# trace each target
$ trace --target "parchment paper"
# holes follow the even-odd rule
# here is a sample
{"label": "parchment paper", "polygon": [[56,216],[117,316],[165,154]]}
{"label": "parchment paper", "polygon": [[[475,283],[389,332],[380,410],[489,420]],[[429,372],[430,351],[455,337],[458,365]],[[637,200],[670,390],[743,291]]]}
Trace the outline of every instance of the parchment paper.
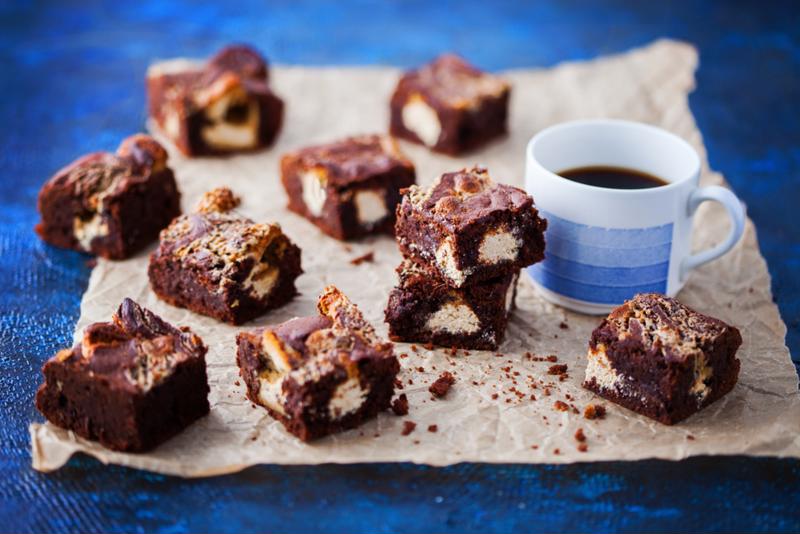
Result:
{"label": "parchment paper", "polygon": [[[663,426],[604,401],[609,413],[604,421],[588,421],[573,411],[556,411],[553,402],[560,400],[581,409],[598,399],[581,388],[588,337],[600,318],[571,313],[543,301],[523,275],[514,316],[500,353],[478,352],[453,357],[442,350],[412,352],[407,344],[397,344],[396,351],[403,354],[401,375],[411,406],[409,415],[401,418],[387,412],[361,428],[304,445],[246,399],[235,362],[235,328],[160,302],[149,289],[146,275],[147,251],[125,262],[98,261],[84,296],[75,338],[89,322],[108,320],[124,296],[132,297],[173,323],[191,326],[208,344],[211,414],[149,454],[117,454],[49,424],[31,424],[33,467],[42,471],[60,468],[74,452],[83,451],[105,462],[189,477],[220,475],[261,463],[300,464],[402,461],[441,465],[465,461],[532,463],[657,458],[678,459],[701,454],[744,454],[800,457],[800,397],[797,377],[784,342],[786,328],[771,297],[769,273],[759,251],[754,226],[748,221],[743,240],[729,255],[694,272],[679,298],[689,305],[738,326],[743,334],[741,380],[731,393],[701,413],[674,427]],[[389,96],[400,72],[392,68],[326,68],[278,67],[271,78],[278,93],[288,101],[285,126],[274,148],[259,154],[217,159],[183,159],[173,149],[169,156],[182,190],[184,210],[193,206],[203,191],[226,183],[245,198],[241,211],[256,220],[277,220],[302,249],[305,274],[298,280],[301,297],[243,328],[314,313],[316,297],[325,284],[335,283],[360,306],[382,335],[387,332],[382,315],[400,258],[393,239],[381,236],[348,246],[322,235],[311,224],[284,209],[286,198],[279,181],[278,160],[289,149],[350,134],[386,130]],[[648,122],[670,130],[690,142],[706,161],[702,139],[687,105],[698,60],[696,50],[683,43],[663,41],[627,53],[584,63],[572,63],[545,70],[516,70],[505,73],[513,84],[510,136],[476,153],[458,159],[433,155],[422,147],[402,144],[417,167],[420,183],[427,183],[440,173],[476,163],[485,164],[496,179],[522,186],[525,144],[534,133],[553,123],[577,118],[616,117]],[[723,238],[729,225],[722,209],[706,203],[696,216],[696,249],[709,247]],[[522,356],[527,350],[541,356],[553,354],[569,366],[569,378],[561,383],[546,373],[551,363],[531,361]],[[433,401],[427,387],[444,370],[455,372],[458,381],[445,399]],[[704,166],[702,184],[723,183],[723,177]],[[375,262],[352,266],[348,260],[374,250]],[[580,427],[587,437],[588,452],[579,452],[574,435]],[[400,436],[404,420],[418,423],[413,434]],[[515,381],[522,398],[508,391]]]}

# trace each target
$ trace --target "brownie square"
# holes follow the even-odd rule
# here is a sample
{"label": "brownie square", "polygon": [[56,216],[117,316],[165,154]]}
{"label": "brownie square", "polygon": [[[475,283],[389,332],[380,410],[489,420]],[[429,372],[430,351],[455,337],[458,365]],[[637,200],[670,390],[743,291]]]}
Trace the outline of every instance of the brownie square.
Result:
{"label": "brownie square", "polygon": [[231,211],[238,205],[238,200],[228,188],[220,188],[206,194],[195,213],[181,216],[161,232],[159,247],[150,257],[148,273],[153,290],[163,301],[233,324],[240,324],[288,302],[296,295],[295,280],[301,273],[301,250],[286,237],[277,223],[256,223]]}
{"label": "brownie square", "polygon": [[99,152],[84,156],[59,171],[44,184],[38,195],[38,210],[42,219],[34,229],[43,240],[55,246],[90,253],[110,259],[124,259],[131,256],[156,238],[161,229],[180,213],[180,197],[172,171],[167,165],[167,153],[154,139],[145,135],[134,135],[124,140],[115,154]]}
{"label": "brownie square", "polygon": [[391,99],[390,108],[390,131],[392,135],[427,146],[435,151],[455,155],[478,147],[506,133],[510,84],[500,78],[481,71],[454,54],[445,54],[419,69],[405,73],[400,79]]}
{"label": "brownie square", "polygon": [[396,236],[403,255],[433,266],[448,285],[458,288],[513,273],[544,258],[546,220],[539,217],[532,198],[519,188],[493,182],[485,168],[476,167],[442,175],[428,188],[413,186],[407,190],[397,211]]}
{"label": "brownie square", "polygon": [[328,286],[320,297],[318,303],[319,315],[293,319],[278,325],[242,332],[237,337],[237,363],[247,387],[247,397],[253,402],[262,406],[292,434],[305,441],[356,427],[389,407],[394,391],[394,382],[399,369],[399,363],[393,352],[392,344],[378,338],[359,310],[336,287]]}
{"label": "brownie square", "polygon": [[280,130],[283,118],[283,101],[269,88],[267,63],[259,53],[247,45],[227,46],[205,63],[183,59],[175,59],[152,64],[147,73],[147,85],[149,114],[163,133],[187,156],[218,155],[256,150],[271,145]]}
{"label": "brownie square", "polygon": [[392,137],[376,135],[365,135],[344,139],[323,145],[309,147],[284,155],[281,162],[282,181],[289,199],[288,208],[308,219],[327,234],[341,240],[353,239],[376,233],[392,233],[395,220],[395,209],[400,199],[400,190],[415,183],[415,170],[413,164],[400,152]]}
{"label": "brownie square", "polygon": [[742,342],[739,330],[717,319],[703,315],[670,298],[657,294],[639,294],[616,309],[592,332],[584,387],[615,403],[665,424],[674,424],[688,417],[728,393],[737,382],[740,363],[735,354]]}
{"label": "brownie square", "polygon": [[502,341],[510,314],[513,308],[519,271],[502,275],[496,278],[459,289],[451,287],[444,282],[435,270],[428,266],[406,259],[398,268],[399,284],[391,291],[384,318],[389,325],[389,336],[392,341],[430,343],[441,346],[475,350],[495,350]]}
{"label": "brownie square", "polygon": [[100,442],[103,446],[120,451],[139,452],[151,449],[177,434],[209,412],[208,392],[205,358],[207,349],[202,340],[186,327],[176,328],[129,299],[125,298],[111,322],[90,324],[84,331],[82,341],[72,348],[60,351],[42,367],[45,380],[36,393],[36,407],[53,424],[72,431],[84,438]]}

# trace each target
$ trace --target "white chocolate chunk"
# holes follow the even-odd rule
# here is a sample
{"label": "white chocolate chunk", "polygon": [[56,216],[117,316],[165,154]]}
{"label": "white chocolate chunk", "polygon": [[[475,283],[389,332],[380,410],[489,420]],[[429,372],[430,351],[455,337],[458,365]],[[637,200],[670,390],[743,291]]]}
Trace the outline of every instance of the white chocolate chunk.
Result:
{"label": "white chocolate chunk", "polygon": [[172,139],[178,139],[180,136],[181,126],[181,122],[178,113],[174,111],[170,111],[165,117],[163,126],[165,134]]}
{"label": "white chocolate chunk", "polygon": [[427,146],[435,146],[437,143],[441,134],[442,128],[436,111],[431,107],[418,95],[413,95],[402,108],[402,121],[406,129],[416,134],[419,139]]}
{"label": "white chocolate chunk", "polygon": [[506,230],[500,229],[486,234],[483,238],[479,248],[479,261],[486,264],[495,264],[504,261],[512,261],[516,259],[520,248],[519,242],[514,235]]}
{"label": "white chocolate chunk", "polygon": [[590,348],[587,357],[587,365],[585,379],[587,381],[594,379],[600,388],[606,390],[617,390],[624,380],[623,376],[619,375],[611,366],[606,354],[606,347],[602,344],[598,344],[595,349]]}
{"label": "white chocolate chunk", "polygon": [[302,197],[307,209],[312,216],[317,217],[321,215],[323,207],[327,198],[327,194],[325,189],[322,184],[322,177],[316,170],[308,170],[300,176],[302,188]]}
{"label": "white chocolate chunk", "polygon": [[457,267],[452,245],[451,240],[446,240],[437,248],[435,255],[437,264],[444,275],[453,281],[457,287],[460,287],[466,279],[467,274]]}
{"label": "white chocolate chunk", "polygon": [[280,272],[278,267],[264,263],[260,263],[253,268],[244,282],[244,288],[249,289],[252,295],[257,299],[261,299],[270,294],[276,283]]}
{"label": "white chocolate chunk", "polygon": [[109,233],[109,228],[107,223],[98,212],[92,218],[86,221],[76,217],[73,222],[73,234],[76,239],[83,250],[87,252],[91,252],[91,243],[97,237],[106,237]]}
{"label": "white chocolate chunk", "polygon": [[442,331],[454,334],[471,334],[477,332],[480,327],[480,320],[470,307],[466,304],[462,302],[449,302],[444,305],[429,317],[424,328],[433,332],[438,332]]}
{"label": "white chocolate chunk", "polygon": [[259,390],[258,397],[261,404],[274,410],[279,413],[284,414],[285,412],[283,405],[285,401],[285,397],[282,390],[284,380],[281,378],[271,381],[266,378],[259,378]]}
{"label": "white chocolate chunk", "polygon": [[364,404],[370,390],[362,388],[358,377],[351,377],[344,382],[338,385],[331,398],[328,405],[330,418],[335,420],[343,417],[358,410]]}
{"label": "white chocolate chunk", "polygon": [[258,396],[259,400],[263,405],[283,414],[285,413],[284,407],[285,397],[283,390],[283,383],[287,375],[291,371],[291,367],[280,347],[276,343],[274,337],[266,336],[262,339],[262,349],[269,360],[270,368],[271,372],[266,373],[259,377],[259,389]]}
{"label": "white chocolate chunk", "polygon": [[208,145],[216,148],[227,149],[243,149],[255,147],[258,142],[258,130],[260,121],[258,104],[254,102],[247,103],[247,118],[241,122],[232,123],[224,120],[229,106],[241,105],[241,102],[228,97],[223,97],[210,105],[206,110],[206,115],[213,123],[203,128],[202,133],[203,138]]}
{"label": "white chocolate chunk", "polygon": [[358,221],[365,226],[371,226],[383,220],[388,214],[384,199],[384,190],[370,190],[357,191],[354,198]]}
{"label": "white chocolate chunk", "polygon": [[696,396],[699,404],[706,398],[711,391],[711,389],[705,382],[710,379],[713,373],[713,368],[707,364],[706,356],[699,354],[695,358],[695,366],[694,373],[695,379],[689,392]]}

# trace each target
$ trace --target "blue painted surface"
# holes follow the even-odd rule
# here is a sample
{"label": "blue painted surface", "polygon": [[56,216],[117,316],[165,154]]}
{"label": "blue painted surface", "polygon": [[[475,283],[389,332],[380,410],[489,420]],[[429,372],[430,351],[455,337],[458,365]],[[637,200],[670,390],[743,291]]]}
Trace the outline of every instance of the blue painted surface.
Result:
{"label": "blue painted surface", "polygon": [[194,4],[178,2],[96,0],[80,2],[0,4],[0,280],[3,284],[0,311],[0,531],[354,531],[529,531],[800,530],[800,461],[742,458],[698,458],[678,463],[654,461],[561,466],[459,465],[443,469],[406,465],[378,465],[252,468],[239,475],[199,481],[186,481],[111,467],[83,457],[56,473],[44,476],[29,469],[27,422],[37,418],[32,401],[42,361],[69,341],[89,272],[85,256],[42,246],[33,235],[35,195],[42,181],[62,164],[87,151],[115,148],[121,137],[142,128],[144,118],[143,73],[150,59],[180,54],[204,56],[231,40],[251,41],[278,63],[414,65],[445,49],[461,52],[485,68],[540,66],[621,51],[666,35],[696,43],[702,57],[697,90],[689,99],[706,141],[712,166],[725,174],[757,223],[761,245],[770,267],[776,299],[789,326],[788,345],[800,356],[800,226],[793,221],[800,199],[800,132],[797,100],[800,95],[800,19],[796,2],[639,2],[624,0],[603,4],[546,0],[534,3],[494,2],[489,5],[422,1],[397,3],[257,2]]}

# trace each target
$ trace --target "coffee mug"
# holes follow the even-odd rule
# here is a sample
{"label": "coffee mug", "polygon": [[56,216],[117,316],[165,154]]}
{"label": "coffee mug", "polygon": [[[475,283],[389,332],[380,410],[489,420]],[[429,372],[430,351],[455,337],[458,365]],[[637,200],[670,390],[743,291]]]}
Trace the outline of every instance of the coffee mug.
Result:
{"label": "coffee mug", "polygon": [[[551,302],[576,311],[592,314],[604,314],[638,293],[653,292],[674,296],[683,286],[691,270],[724,254],[736,244],[743,234],[745,215],[744,206],[730,190],[717,186],[699,187],[700,159],[695,150],[681,138],[656,127],[631,121],[601,119],[569,122],[544,129],[530,140],[526,154],[526,186],[542,215],[548,220],[545,260],[528,268],[528,272],[541,294]],[[661,178],[667,184],[643,189],[615,189],[583,184],[558,175],[565,170],[592,166],[621,167]],[[725,206],[732,222],[732,227],[725,241],[710,249],[691,255],[691,238],[694,213],[701,203],[710,199]]]}

